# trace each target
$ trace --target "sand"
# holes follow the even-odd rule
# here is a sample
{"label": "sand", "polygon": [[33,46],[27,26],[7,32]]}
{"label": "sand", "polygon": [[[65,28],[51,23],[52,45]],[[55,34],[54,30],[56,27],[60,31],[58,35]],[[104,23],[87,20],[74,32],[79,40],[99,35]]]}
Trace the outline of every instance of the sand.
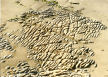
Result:
{"label": "sand", "polygon": [[[82,11],[84,15],[84,16],[101,21],[104,25],[108,26],[108,13],[107,15],[108,9],[108,0],[76,0],[78,1],[72,0],[62,0],[64,1],[58,0],[58,2],[62,5],[67,7],[72,6],[74,6],[75,10],[76,9],[86,8]],[[94,58],[98,65],[98,67],[93,70],[91,69],[92,72],[91,73],[92,77],[108,77],[108,59],[107,61],[108,57],[108,30],[104,30],[106,31],[102,31],[100,36],[96,39],[95,38],[95,43],[89,46],[94,50],[95,54]],[[18,15],[31,8],[38,9],[36,8],[41,9],[42,7],[47,8],[44,4],[40,2],[41,3],[38,3],[32,0],[21,0],[22,4],[26,6],[21,6],[16,4],[15,1],[16,0],[1,0],[1,23],[3,23],[7,21],[5,20],[15,17],[17,15]],[[19,50],[18,51],[15,55],[15,57],[9,60],[5,64],[1,64],[2,67],[0,69],[4,68],[7,64],[10,65],[14,65],[18,62],[16,61],[22,60],[26,60],[25,54],[26,56],[25,50],[27,49],[23,48],[15,48]],[[73,1],[74,2],[78,2],[81,4],[77,5],[71,5],[68,3]],[[14,27],[15,26],[17,25],[13,23],[11,24],[10,25],[10,29]],[[35,64],[30,62],[32,66],[33,65]],[[6,53],[1,53],[4,54]],[[15,61],[14,63],[12,62]],[[5,52],[4,50],[3,52]]]}

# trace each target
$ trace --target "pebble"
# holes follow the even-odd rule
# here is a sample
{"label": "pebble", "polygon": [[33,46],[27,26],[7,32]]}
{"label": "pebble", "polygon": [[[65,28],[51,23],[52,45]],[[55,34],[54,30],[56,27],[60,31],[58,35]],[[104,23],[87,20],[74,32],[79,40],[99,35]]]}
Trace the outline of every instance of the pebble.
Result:
{"label": "pebble", "polygon": [[10,69],[10,66],[6,66],[5,68],[6,70]]}
{"label": "pebble", "polygon": [[11,69],[14,69],[16,67],[12,66]]}
{"label": "pebble", "polygon": [[5,60],[1,60],[0,62],[3,63],[7,62]]}
{"label": "pebble", "polygon": [[97,64],[94,64],[94,67],[97,67]]}

